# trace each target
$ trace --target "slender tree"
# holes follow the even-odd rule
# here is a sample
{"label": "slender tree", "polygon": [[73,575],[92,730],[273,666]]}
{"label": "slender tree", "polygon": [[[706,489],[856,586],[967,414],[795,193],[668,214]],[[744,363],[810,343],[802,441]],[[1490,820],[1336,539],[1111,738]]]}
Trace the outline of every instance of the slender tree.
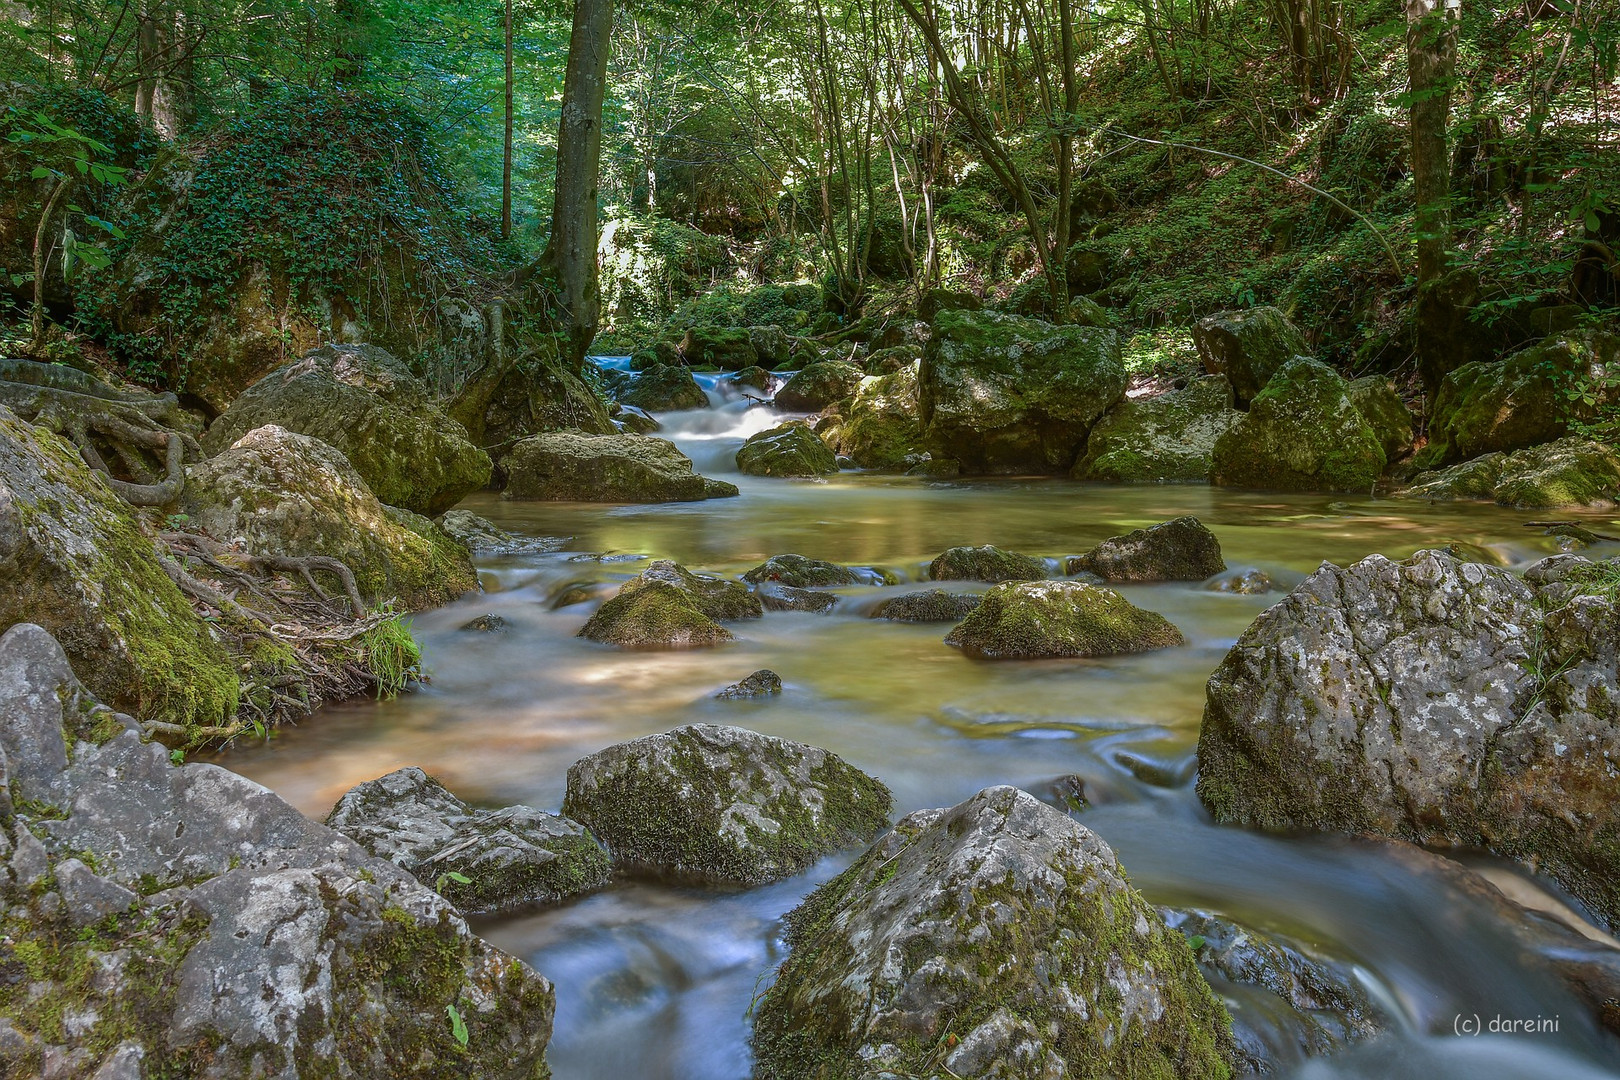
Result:
{"label": "slender tree", "polygon": [[502,186],[501,238],[510,239],[512,231],[512,177],[514,134],[513,0],[505,0],[504,9],[504,116]]}
{"label": "slender tree", "polygon": [[1439,277],[1445,269],[1445,254],[1449,238],[1450,163],[1447,142],[1448,117],[1455,72],[1461,0],[1405,0],[1409,76],[1408,93],[1412,176],[1416,208],[1415,223],[1418,282],[1423,283]]}

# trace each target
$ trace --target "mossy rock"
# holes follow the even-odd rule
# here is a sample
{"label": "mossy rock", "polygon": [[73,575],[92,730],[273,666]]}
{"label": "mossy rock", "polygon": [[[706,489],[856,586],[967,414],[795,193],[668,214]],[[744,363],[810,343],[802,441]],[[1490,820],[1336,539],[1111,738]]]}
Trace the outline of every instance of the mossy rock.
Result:
{"label": "mossy rock", "polygon": [[218,453],[252,430],[271,424],[318,439],[342,452],[380,501],[422,514],[439,514],[489,482],[492,466],[489,456],[469,440],[466,429],[439,409],[423,384],[393,355],[372,346],[327,345],[270,373],[242,392],[209,428],[202,442],[208,453]]}
{"label": "mossy rock", "polygon": [[1194,341],[1207,370],[1213,374],[1225,374],[1230,379],[1238,402],[1244,405],[1256,397],[1282,367],[1297,356],[1307,356],[1311,351],[1303,336],[1278,308],[1264,306],[1253,308],[1219,312],[1199,320],[1193,330]]}
{"label": "mossy rock", "polygon": [[1089,297],[1072,297],[1067,308],[1067,323],[1071,325],[1107,328],[1113,326],[1113,319],[1108,310]]}
{"label": "mossy rock", "polygon": [[872,612],[872,618],[903,622],[958,622],[978,607],[982,598],[979,594],[953,593],[938,589],[931,589],[893,598],[880,603]]}
{"label": "mossy rock", "polygon": [[688,592],[663,582],[653,582],[628,592],[621,592],[605,603],[592,614],[578,635],[592,641],[627,648],[690,648],[715,646],[731,641],[734,636],[703,612]]}
{"label": "mossy rock", "polygon": [[587,825],[608,847],[617,865],[721,883],[759,885],[799,873],[823,856],[865,842],[886,826],[893,799],[885,786],[826,750],[733,727],[694,725],[612,746],[575,763],[569,769],[562,813]]}
{"label": "mossy rock", "polygon": [[957,580],[989,582],[1042,580],[1049,576],[1047,565],[1043,559],[1008,551],[989,545],[979,547],[959,546],[950,548],[934,558],[928,569],[928,579],[938,581]]}
{"label": "mossy rock", "polygon": [[[251,554],[298,557],[316,555],[339,559],[353,572],[362,595],[370,604],[395,599],[405,611],[439,606],[479,587],[468,549],[427,518],[381,503],[341,453],[320,440],[270,425],[249,432],[218,455],[188,469],[183,505],[192,526],[220,540],[242,539]],[[336,578],[327,578],[328,590],[342,593]]]}
{"label": "mossy rock", "polygon": [[919,299],[916,313],[919,320],[931,323],[942,311],[976,311],[981,309],[983,304],[979,297],[969,292],[948,290],[935,288],[923,291]]}
{"label": "mossy rock", "polygon": [[795,588],[821,588],[854,585],[881,585],[894,584],[898,581],[892,574],[870,567],[851,567],[794,554],[775,556],[744,574],[742,580],[756,585],[766,582],[776,582]]}
{"label": "mossy rock", "polygon": [[759,669],[743,679],[727,686],[715,693],[714,698],[722,700],[743,700],[780,695],[783,689],[782,681],[779,675],[768,669]]}
{"label": "mossy rock", "polygon": [[794,341],[783,327],[776,325],[764,325],[748,327],[749,341],[754,347],[758,360],[758,364],[765,367],[775,367],[787,362],[791,356]]}
{"label": "mossy rock", "polygon": [[1151,397],[1123,400],[1108,410],[1090,431],[1084,456],[1077,462],[1070,475],[1076,479],[1123,483],[1207,483],[1211,472],[1214,444],[1243,415],[1235,410],[1231,383],[1223,374],[1193,379],[1186,387]]}
{"label": "mossy rock", "polygon": [[1349,382],[1348,391],[1351,399],[1378,436],[1388,462],[1397,462],[1410,454],[1414,441],[1412,415],[1389,379],[1383,376],[1369,376]]}
{"label": "mossy rock", "polygon": [[1140,609],[1112,590],[1080,582],[1042,581],[998,584],[986,593],[978,607],[944,639],[958,646],[971,655],[987,659],[1023,659],[1109,656],[1142,652],[1186,644],[1179,630],[1157,613]]}
{"label": "mossy rock", "polygon": [[1436,502],[1479,499],[1523,509],[1553,509],[1575,507],[1606,507],[1620,502],[1620,453],[1607,444],[1577,436],[1515,452],[1487,454],[1441,471],[1422,474],[1401,495]]}
{"label": "mossy rock", "polygon": [[[907,458],[916,454],[920,445],[918,363],[914,361],[890,374],[862,379],[838,428],[834,446],[838,452],[849,456],[859,468],[889,469],[902,467]],[[905,350],[921,352],[914,347],[904,346],[890,352]]]}
{"label": "mossy rock", "polygon": [[1296,358],[1283,365],[1250,404],[1250,410],[1216,441],[1213,452],[1212,482],[1219,485],[1295,491],[1370,492],[1387,463],[1379,434],[1357,408],[1345,380],[1328,366],[1307,358]]}
{"label": "mossy rock", "polygon": [[776,477],[806,477],[837,473],[839,469],[835,455],[804,422],[788,422],[749,437],[736,455],[737,467],[743,474]]}
{"label": "mossy rock", "polygon": [[645,347],[637,350],[632,354],[630,366],[632,371],[643,372],[659,366],[679,366],[683,363],[678,343],[667,340],[657,340]]}
{"label": "mossy rock", "polygon": [[759,365],[760,359],[748,329],[744,328],[711,326],[694,326],[687,330],[679,345],[680,355],[686,364],[695,367],[711,367],[723,370],[738,370]]}
{"label": "mossy rock", "polygon": [[621,593],[635,590],[653,583],[668,584],[686,593],[697,608],[711,619],[726,621],[762,617],[761,601],[741,582],[715,576],[695,574],[671,560],[659,560],[651,563],[644,571],[621,588]]}
{"label": "mossy rock", "polygon": [[701,409],[709,406],[708,396],[685,367],[676,365],[655,365],[645,369],[629,384],[629,388],[619,396],[620,403],[652,412]]}
{"label": "mossy rock", "polygon": [[812,363],[793,375],[777,392],[773,400],[778,409],[797,412],[816,412],[852,396],[860,385],[863,375],[860,369],[844,361],[833,360]]}
{"label": "mossy rock", "polygon": [[1085,554],[1069,560],[1066,566],[1067,574],[1092,573],[1109,582],[1202,581],[1226,570],[1219,542],[1215,535],[1195,517],[1184,516],[1150,527],[1107,539]]}
{"label": "mossy rock", "polygon": [[1187,943],[1131,885],[1108,844],[1076,820],[1016,788],[992,787],[949,809],[922,810],[904,819],[845,872],[819,888],[786,918],[789,955],[756,1012],[754,1042],[758,1080],[859,1080],[880,1075],[990,1077],[1228,1078],[1236,1053],[1225,1009],[1202,977]]}
{"label": "mossy rock", "polygon": [[90,688],[103,700],[139,718],[194,727],[228,725],[237,713],[240,683],[231,659],[164,570],[152,537],[146,534],[132,510],[83,461],[75,447],[42,428],[34,428],[0,406],[0,577],[0,626],[36,622],[58,639]]}
{"label": "mossy rock", "polygon": [[651,503],[697,500],[738,495],[736,486],[704,477],[694,471],[691,461],[670,442],[654,437],[629,434],[595,435],[566,431],[533,436],[518,442],[500,462],[509,479],[505,497],[517,499],[601,502]]}

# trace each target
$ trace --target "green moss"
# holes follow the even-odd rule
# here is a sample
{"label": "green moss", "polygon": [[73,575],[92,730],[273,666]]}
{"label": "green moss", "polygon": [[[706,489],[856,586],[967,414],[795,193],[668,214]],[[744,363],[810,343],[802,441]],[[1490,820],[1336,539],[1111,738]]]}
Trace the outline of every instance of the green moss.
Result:
{"label": "green moss", "polygon": [[806,477],[836,473],[839,467],[832,451],[803,422],[789,422],[751,436],[737,452],[736,461],[738,469],[745,474],[778,477]]}
{"label": "green moss", "polygon": [[1040,580],[1048,577],[1047,565],[1042,559],[985,545],[978,547],[955,546],[938,555],[930,564],[928,574],[930,580],[957,580],[989,582]]}
{"label": "green moss", "polygon": [[1158,614],[1135,607],[1116,592],[1077,582],[1011,582],[998,585],[986,593],[980,605],[944,639],[975,656],[992,659],[1107,656],[1146,651],[1186,644],[1179,630]]}
{"label": "green moss", "polygon": [[602,605],[589,619],[578,635],[593,641],[633,648],[718,645],[732,639],[733,635],[715,622],[696,605],[690,593],[665,582],[650,582],[627,592],[623,591]]}

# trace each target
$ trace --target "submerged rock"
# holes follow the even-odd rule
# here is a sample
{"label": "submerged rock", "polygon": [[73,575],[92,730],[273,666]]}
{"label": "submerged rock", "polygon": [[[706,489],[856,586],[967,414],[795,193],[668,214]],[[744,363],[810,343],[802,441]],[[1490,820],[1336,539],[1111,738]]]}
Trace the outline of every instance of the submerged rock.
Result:
{"label": "submerged rock", "polygon": [[794,554],[775,556],[744,574],[742,579],[751,584],[774,582],[797,588],[821,588],[862,584],[879,585],[897,583],[893,575],[870,567],[851,567]]}
{"label": "submerged rock", "polygon": [[1362,415],[1351,396],[1349,384],[1331,368],[1314,360],[1296,358],[1283,365],[1250,404],[1250,410],[1217,440],[1213,453],[1212,482],[1219,485],[1275,489],[1289,491],[1370,492],[1387,463],[1380,436]]}
{"label": "submerged rock", "polygon": [[1235,1055],[1225,1011],[1196,968],[1185,940],[1131,887],[1111,848],[1084,826],[1019,789],[994,786],[949,809],[922,810],[904,819],[845,872],[819,889],[787,917],[790,954],[760,1004],[755,1021],[756,1075],[761,1080],[798,1080],[807,1076],[1130,1077],[1225,1078]]}
{"label": "submerged rock", "polygon": [[958,546],[950,548],[936,557],[930,564],[927,575],[931,581],[960,580],[993,583],[1008,581],[1042,580],[1048,577],[1047,565],[1043,559],[1008,551],[989,545],[977,547]]}
{"label": "submerged rock", "polygon": [[1213,374],[1224,374],[1229,378],[1238,402],[1245,405],[1256,397],[1278,371],[1294,358],[1309,355],[1310,350],[1302,335],[1278,308],[1264,306],[1219,312],[1199,320],[1193,328],[1194,342],[1207,370]]}
{"label": "submerged rock", "polygon": [[1249,595],[1263,594],[1272,591],[1273,583],[1269,576],[1259,569],[1250,568],[1229,572],[1215,577],[1204,586],[1207,591]]}
{"label": "submerged rock", "polygon": [[947,643],[960,646],[970,654],[989,659],[1020,659],[1105,656],[1140,652],[1185,644],[1180,631],[1157,613],[1137,608],[1115,591],[1080,582],[1044,581],[1000,584],[985,593],[979,606],[945,638]]}
{"label": "submerged rock", "polygon": [[[188,469],[183,504],[194,526],[216,538],[240,539],[250,554],[270,556],[325,556],[341,560],[353,573],[362,596],[368,603],[396,599],[403,609],[416,610],[441,605],[479,587],[468,551],[427,518],[381,504],[340,451],[314,438],[271,426],[253,430],[216,456]],[[342,594],[335,577],[327,583]]]}
{"label": "submerged rock", "polygon": [[395,864],[466,912],[485,913],[507,911],[535,904],[550,904],[607,884],[612,862],[582,825],[563,817],[522,806],[493,810],[471,808],[419,768],[408,767],[356,786],[342,797],[325,819],[325,824],[360,844],[372,854]]}
{"label": "submerged rock", "polygon": [[1185,388],[1146,398],[1124,400],[1110,408],[1090,431],[1084,456],[1076,463],[1070,475],[1076,479],[1124,483],[1203,483],[1209,480],[1214,444],[1243,415],[1235,410],[1232,387],[1226,376],[1209,376],[1193,380]]}
{"label": "submerged rock", "polygon": [[[402,870],[303,815],[266,788],[211,764],[173,765],[164,746],[141,742],[132,720],[98,706],[77,684],[61,650],[44,630],[24,623],[0,636],[0,738],[16,808],[10,839],[34,868],[4,885],[4,959],[14,971],[25,953],[34,969],[25,993],[0,998],[0,1073],[38,1076],[41,1060],[65,1062],[63,1076],[137,1076],[142,1066],[172,1065],[184,1075],[310,1077],[326,1075],[424,1077],[468,1074],[510,1080],[543,1075],[555,1001],[551,984],[524,964],[477,939],[451,905]],[[63,933],[53,903],[71,919],[100,919],[76,933]],[[466,1027],[466,1040],[457,1040],[446,1010],[454,1006]],[[28,887],[55,876],[58,892]]]}
{"label": "submerged rock", "polygon": [[1195,517],[1183,516],[1154,526],[1107,539],[1085,554],[1068,560],[1065,572],[1069,574],[1092,573],[1107,581],[1132,582],[1181,581],[1202,581],[1226,570],[1218,538]]}
{"label": "submerged rock", "polygon": [[508,628],[508,621],[501,616],[491,613],[486,613],[464,623],[457,628],[461,631],[473,633],[498,634],[505,633]]}
{"label": "submerged rock", "polygon": [[983,598],[978,594],[952,593],[937,588],[909,594],[884,601],[873,610],[871,617],[904,622],[958,622],[978,607]]}
{"label": "submerged rock", "polygon": [[892,798],[884,785],[825,750],[728,726],[694,725],[612,746],[575,763],[569,770],[563,813],[585,824],[606,843],[617,864],[722,882],[754,886],[796,874],[824,855],[867,841],[887,824]]}
{"label": "submerged rock", "polygon": [[501,462],[510,479],[505,496],[516,499],[644,503],[687,501],[738,495],[736,486],[701,476],[673,443],[654,437],[622,434],[594,436],[567,430],[538,435],[519,441]]}
{"label": "submerged rock", "polygon": [[503,555],[524,552],[547,552],[559,550],[570,538],[566,537],[531,537],[514,534],[500,528],[487,519],[465,510],[449,510],[434,520],[446,534],[475,554]]}
{"label": "submerged rock", "polygon": [[684,366],[667,364],[657,364],[642,371],[618,398],[622,404],[652,412],[699,409],[706,408],[709,403],[708,396]]}
{"label": "submerged rock", "polygon": [[0,626],[36,621],[56,635],[97,696],[142,717],[189,726],[218,726],[229,722],[236,713],[240,681],[225,650],[166,573],[153,540],[145,535],[133,511],[86,464],[72,445],[0,407],[0,600]]}
{"label": "submerged rock", "polygon": [[1097,419],[1124,396],[1126,380],[1118,335],[1112,330],[1052,324],[993,312],[944,311],[938,315],[920,372],[920,414],[924,446],[937,457],[957,459],[967,474],[1066,473],[1071,469]]}
{"label": "submerged rock", "polygon": [[719,699],[749,699],[780,694],[782,690],[782,682],[780,676],[768,669],[762,669],[752,673],[743,680],[725,687],[714,695]]}
{"label": "submerged rock", "polygon": [[694,574],[670,560],[660,560],[629,581],[591,616],[579,635],[590,640],[625,647],[696,647],[720,644],[733,638],[717,621],[761,617],[762,603],[743,584],[725,579]]}
{"label": "submerged rock", "polygon": [[1586,438],[1572,437],[1514,452],[1488,454],[1438,472],[1423,473],[1400,495],[1434,501],[1484,499],[1523,509],[1549,509],[1613,505],[1620,500],[1620,454],[1611,446]]}
{"label": "submerged rock", "polygon": [[915,452],[920,444],[918,364],[912,361],[893,373],[861,380],[846,414],[836,429],[835,450],[849,456],[858,467],[873,469],[898,468]]}
{"label": "submerged rock", "polygon": [[320,440],[342,453],[381,502],[422,514],[439,514],[489,482],[492,466],[489,456],[469,440],[466,430],[435,405],[426,387],[392,354],[370,345],[329,345],[270,373],[246,389],[211,426],[201,442],[208,453],[219,453],[256,428],[273,425]]}
{"label": "submerged rock", "polygon": [[766,609],[777,611],[795,611],[819,613],[829,611],[838,604],[840,598],[836,594],[786,585],[775,581],[765,581],[756,588],[756,594]]}
{"label": "submerged rock", "polygon": [[778,409],[797,412],[816,412],[853,395],[864,377],[860,369],[844,361],[832,360],[812,363],[794,374],[777,392],[773,400]]}
{"label": "submerged rock", "polygon": [[1218,820],[1268,828],[1301,828],[1370,833],[1436,846],[1476,847],[1532,862],[1609,922],[1620,919],[1620,677],[1620,617],[1613,602],[1620,566],[1561,555],[1532,566],[1523,580],[1500,568],[1461,561],[1442,551],[1423,551],[1400,563],[1375,555],[1345,569],[1326,564],[1248,628],[1210,679],[1199,748],[1198,794]]}
{"label": "submerged rock", "polygon": [[839,472],[836,456],[804,422],[788,422],[749,437],[736,455],[737,468],[744,474],[777,477],[807,477]]}

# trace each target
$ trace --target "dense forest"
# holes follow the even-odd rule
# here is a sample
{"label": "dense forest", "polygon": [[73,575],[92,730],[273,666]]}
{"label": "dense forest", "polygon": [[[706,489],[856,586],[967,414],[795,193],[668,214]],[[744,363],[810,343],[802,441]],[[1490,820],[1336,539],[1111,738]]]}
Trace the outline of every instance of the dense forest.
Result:
{"label": "dense forest", "polygon": [[0,0],[0,1077],[804,1080],[1324,1077],[1620,1076],[1620,249],[1620,5],[1603,0]]}

